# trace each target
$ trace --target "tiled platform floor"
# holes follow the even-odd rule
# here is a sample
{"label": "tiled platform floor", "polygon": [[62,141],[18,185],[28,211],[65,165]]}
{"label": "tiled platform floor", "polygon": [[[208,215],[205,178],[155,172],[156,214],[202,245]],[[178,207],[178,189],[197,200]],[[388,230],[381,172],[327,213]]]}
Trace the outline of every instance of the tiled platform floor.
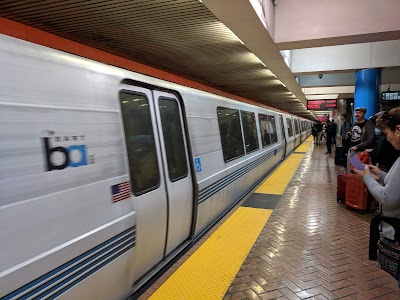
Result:
{"label": "tiled platform floor", "polygon": [[347,209],[336,201],[336,176],[342,169],[336,166],[332,157],[324,154],[326,150],[325,146],[316,146],[307,154],[263,230],[223,299],[391,299],[400,299],[397,283],[391,276],[378,268],[374,262],[368,260],[368,248],[369,224],[372,214],[361,214]]}
{"label": "tiled platform floor", "polygon": [[[376,267],[375,262],[367,260],[369,225],[372,214],[361,214],[344,208],[344,204],[336,202],[336,175],[343,170],[334,165],[333,157],[324,154],[326,147],[322,145],[313,147],[306,155],[289,186],[279,201],[265,227],[223,299],[371,299],[400,299],[400,296],[396,281],[388,274]],[[218,227],[234,212],[232,211],[177,262],[138,299],[147,299]]]}

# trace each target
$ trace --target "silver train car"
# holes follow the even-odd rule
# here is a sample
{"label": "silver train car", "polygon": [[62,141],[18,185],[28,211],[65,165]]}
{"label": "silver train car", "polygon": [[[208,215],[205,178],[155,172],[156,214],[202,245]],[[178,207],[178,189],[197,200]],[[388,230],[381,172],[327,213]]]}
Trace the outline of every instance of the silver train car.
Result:
{"label": "silver train car", "polygon": [[248,104],[104,64],[0,34],[0,299],[126,299],[205,232],[225,213],[241,199],[310,134],[311,121],[258,106]]}

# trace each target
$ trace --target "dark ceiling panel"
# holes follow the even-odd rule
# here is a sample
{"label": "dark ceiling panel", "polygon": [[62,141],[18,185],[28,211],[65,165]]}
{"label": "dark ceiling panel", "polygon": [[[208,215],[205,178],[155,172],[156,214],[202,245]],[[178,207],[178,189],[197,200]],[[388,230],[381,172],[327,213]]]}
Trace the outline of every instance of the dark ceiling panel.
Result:
{"label": "dark ceiling panel", "polygon": [[0,16],[4,17],[101,50],[188,78],[233,94],[300,115],[309,115],[302,105],[272,76],[261,62],[243,45],[239,42],[232,32],[213,15],[199,0],[109,0],[105,1],[93,0],[86,1],[76,0],[18,0],[18,1],[0,1]]}

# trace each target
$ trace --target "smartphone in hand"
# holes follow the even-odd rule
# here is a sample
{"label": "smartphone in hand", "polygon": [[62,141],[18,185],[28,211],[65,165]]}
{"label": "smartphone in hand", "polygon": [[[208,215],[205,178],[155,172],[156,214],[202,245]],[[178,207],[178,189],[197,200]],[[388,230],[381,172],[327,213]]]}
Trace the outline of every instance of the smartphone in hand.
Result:
{"label": "smartphone in hand", "polygon": [[350,158],[349,157],[349,162],[353,165],[355,169],[360,170],[364,170],[365,166],[360,160],[357,155],[355,155]]}

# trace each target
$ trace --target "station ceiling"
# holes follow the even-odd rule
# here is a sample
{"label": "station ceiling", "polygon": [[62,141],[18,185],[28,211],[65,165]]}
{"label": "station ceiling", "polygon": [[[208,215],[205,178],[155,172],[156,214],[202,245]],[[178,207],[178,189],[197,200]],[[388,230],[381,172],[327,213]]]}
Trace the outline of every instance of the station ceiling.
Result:
{"label": "station ceiling", "polygon": [[106,52],[110,53],[166,71],[245,98],[311,119],[315,118],[304,105],[266,66],[199,0],[90,0],[86,1],[76,0],[3,0],[0,4],[0,16]]}

